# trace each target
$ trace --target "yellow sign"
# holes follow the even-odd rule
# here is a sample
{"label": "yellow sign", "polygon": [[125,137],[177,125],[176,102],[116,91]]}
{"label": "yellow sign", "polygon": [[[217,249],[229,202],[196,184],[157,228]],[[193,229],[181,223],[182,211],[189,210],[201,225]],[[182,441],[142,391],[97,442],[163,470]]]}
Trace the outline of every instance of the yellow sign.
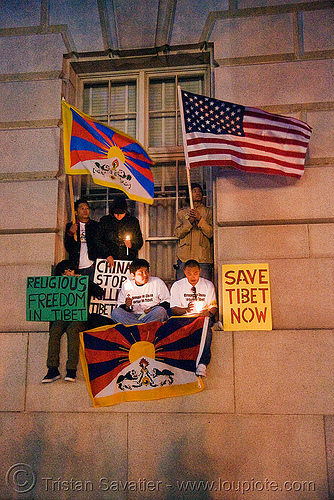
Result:
{"label": "yellow sign", "polygon": [[223,323],[225,331],[248,330],[272,330],[271,299],[270,293],[269,270],[269,264],[234,264],[222,266],[223,300]]}

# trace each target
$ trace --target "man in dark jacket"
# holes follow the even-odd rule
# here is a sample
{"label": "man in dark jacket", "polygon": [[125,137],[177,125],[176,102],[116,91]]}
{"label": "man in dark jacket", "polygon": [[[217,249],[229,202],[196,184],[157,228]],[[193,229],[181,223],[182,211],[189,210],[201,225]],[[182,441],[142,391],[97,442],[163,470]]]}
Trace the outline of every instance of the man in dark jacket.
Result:
{"label": "man in dark jacket", "polygon": [[129,214],[125,198],[121,197],[116,199],[111,207],[109,215],[103,216],[100,220],[97,241],[97,256],[106,259],[110,267],[114,265],[114,260],[127,260],[131,261],[137,258],[138,252],[143,245],[143,240],[139,222],[137,218]]}
{"label": "man in dark jacket", "polygon": [[83,199],[79,199],[75,203],[76,216],[77,220],[75,224],[69,222],[66,227],[64,243],[67,251],[69,255],[69,259],[79,271],[82,275],[89,275],[92,280],[94,277],[94,269],[96,257],[96,241],[98,230],[98,222],[94,220],[90,219],[90,211],[88,202]]}

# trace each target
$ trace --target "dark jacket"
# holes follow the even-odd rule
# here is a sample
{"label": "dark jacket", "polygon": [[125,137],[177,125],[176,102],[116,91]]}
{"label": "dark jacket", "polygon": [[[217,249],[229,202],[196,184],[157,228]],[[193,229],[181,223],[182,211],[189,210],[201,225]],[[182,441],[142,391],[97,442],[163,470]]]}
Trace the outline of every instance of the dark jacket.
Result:
{"label": "dark jacket", "polygon": [[[122,220],[117,220],[113,214],[103,216],[100,220],[97,241],[97,257],[106,259],[110,255],[116,260],[133,260],[137,257],[139,249],[143,246],[143,239],[138,219],[128,213],[126,213]],[[123,241],[127,235],[130,236],[132,247],[128,249],[128,254],[127,249]]]}
{"label": "dark jacket", "polygon": [[[69,260],[78,267],[79,263],[80,251],[81,247],[80,234],[80,228],[78,222],[77,237],[77,241],[75,241],[74,236],[69,230],[73,223],[71,222],[66,225],[66,228],[64,240],[65,248],[69,255]],[[86,224],[85,231],[86,229],[86,239],[88,251],[88,256],[90,260],[95,261],[97,256],[96,251],[96,242],[98,230],[99,222],[90,219]]]}

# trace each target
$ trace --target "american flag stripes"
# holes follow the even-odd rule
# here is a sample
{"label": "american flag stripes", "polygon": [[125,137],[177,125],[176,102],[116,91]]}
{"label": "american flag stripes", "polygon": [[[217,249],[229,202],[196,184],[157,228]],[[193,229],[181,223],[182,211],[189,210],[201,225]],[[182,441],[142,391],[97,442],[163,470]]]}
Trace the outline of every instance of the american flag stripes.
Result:
{"label": "american flag stripes", "polygon": [[186,159],[188,168],[200,166],[232,166],[243,171],[297,177],[303,176],[306,152],[312,129],[308,124],[294,118],[273,114],[254,108],[244,106],[180,90],[181,121],[183,119],[183,137]]}

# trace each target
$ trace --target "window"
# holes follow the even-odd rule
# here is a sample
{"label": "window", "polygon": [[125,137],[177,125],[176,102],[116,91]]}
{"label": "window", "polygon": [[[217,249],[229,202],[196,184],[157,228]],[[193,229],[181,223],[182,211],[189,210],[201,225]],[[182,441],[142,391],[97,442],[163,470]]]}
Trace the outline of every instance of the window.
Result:
{"label": "window", "polygon": [[187,90],[199,94],[204,94],[204,75],[189,78],[176,75],[174,78],[161,79],[151,78],[149,82],[149,147],[154,148],[158,148],[182,146],[182,132],[178,105],[177,86],[179,85],[183,90]]}
{"label": "window", "polygon": [[97,119],[134,137],[136,136],[136,112],[137,106],[136,95],[136,82],[132,81],[113,83],[111,80],[97,84],[87,84],[84,86],[83,99],[83,111]]}
{"label": "window", "polygon": [[[188,191],[184,158],[181,124],[178,101],[178,85],[183,89],[196,93],[208,95],[210,68],[208,60],[203,65],[203,53],[195,58],[196,64],[184,65],[187,60],[187,56],[177,59],[181,66],[153,69],[151,64],[135,70],[131,67],[128,72],[118,70],[90,75],[85,72],[79,75],[82,99],[81,106],[85,113],[137,139],[145,148],[155,163],[152,169],[155,187],[154,205],[139,203],[128,200],[128,205],[131,212],[139,218],[145,243],[139,255],[149,260],[152,274],[160,277],[169,285],[175,280],[175,271],[177,240],[174,234],[174,229],[177,211],[184,206]],[[78,194],[85,196],[92,202],[92,217],[98,220],[103,215],[107,213],[110,200],[121,193],[120,191],[95,185],[89,176],[81,176],[81,184]],[[207,195],[211,195],[211,182],[210,171],[200,168],[191,170],[191,181],[200,183]],[[143,66],[142,60],[137,64]]]}

